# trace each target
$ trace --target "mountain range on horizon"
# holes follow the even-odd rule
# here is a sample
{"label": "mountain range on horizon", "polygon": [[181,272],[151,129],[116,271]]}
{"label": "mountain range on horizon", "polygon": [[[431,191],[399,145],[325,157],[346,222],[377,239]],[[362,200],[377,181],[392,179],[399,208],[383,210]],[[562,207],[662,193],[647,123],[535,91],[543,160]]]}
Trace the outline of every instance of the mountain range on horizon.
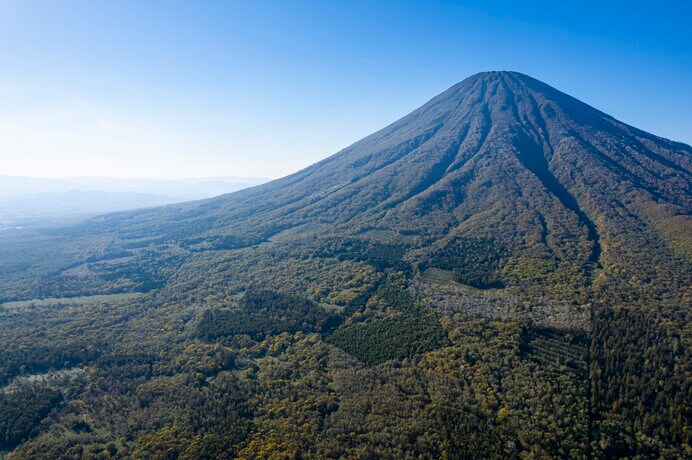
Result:
{"label": "mountain range on horizon", "polygon": [[[45,312],[43,334],[0,331],[0,341],[20,341],[37,356],[33,372],[89,367],[106,382],[63,398],[91,395],[88,405],[52,405],[38,432],[66,430],[98,447],[127,434],[114,450],[146,456],[170,448],[170,430],[181,430],[175,448],[193,458],[201,452],[230,452],[238,458],[263,458],[269,453],[307,458],[406,458],[414,453],[426,458],[540,456],[584,458],[684,456],[692,453],[688,425],[691,409],[689,312],[692,304],[692,147],[634,128],[542,82],[517,72],[495,71],[476,74],[449,88],[406,116],[320,162],[281,179],[205,200],[100,216],[69,227],[0,234],[0,300],[21,324],[25,315]],[[55,332],[64,349],[59,360],[40,354],[51,344],[44,331],[63,326],[62,310],[87,311],[113,326],[107,333],[79,328],[84,347]],[[230,404],[220,394],[241,395],[226,412],[210,412],[213,422],[198,424],[175,394],[187,392],[205,404]],[[11,445],[19,452],[66,452],[69,442],[26,435]],[[26,351],[0,360],[0,385],[18,378]],[[99,421],[100,401],[113,397],[122,410],[112,421]],[[88,306],[90,296],[107,296],[109,309]],[[75,417],[91,421],[90,431],[79,431],[70,424]],[[33,300],[48,298],[68,305],[55,310]],[[116,398],[109,384],[131,389]],[[150,369],[135,378],[121,370]],[[162,422],[146,422],[154,413]],[[40,337],[41,349],[29,338]]]}
{"label": "mountain range on horizon", "polygon": [[160,206],[175,203],[213,197],[263,183],[269,179],[250,177],[217,177],[163,180],[164,179],[131,179],[99,177],[44,178],[12,176],[0,176],[0,230],[17,227],[63,225],[72,224],[99,214]]}

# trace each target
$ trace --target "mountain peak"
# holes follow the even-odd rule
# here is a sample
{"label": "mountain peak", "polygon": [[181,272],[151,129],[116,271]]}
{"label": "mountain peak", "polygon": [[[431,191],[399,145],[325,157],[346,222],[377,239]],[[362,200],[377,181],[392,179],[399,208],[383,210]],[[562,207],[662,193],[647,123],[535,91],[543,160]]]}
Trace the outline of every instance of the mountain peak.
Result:
{"label": "mountain peak", "polygon": [[453,86],[456,86],[465,83],[475,83],[480,81],[485,83],[500,82],[513,82],[526,85],[538,83],[547,86],[539,80],[525,74],[516,71],[504,70],[493,70],[491,71],[485,71],[479,72],[470,76]]}
{"label": "mountain peak", "polygon": [[[260,186],[207,201],[176,206],[154,213],[136,213],[93,221],[95,225],[146,228],[148,218],[165,239],[204,240],[206,247],[238,248],[282,238],[302,238],[306,233],[407,241],[407,262],[440,265],[439,256],[460,240],[475,247],[496,246],[498,259],[485,268],[508,283],[544,283],[537,274],[552,271],[570,286],[583,286],[604,263],[615,258],[623,262],[618,277],[628,273],[629,267],[641,265],[637,252],[650,253],[636,236],[608,223],[613,221],[632,228],[645,228],[674,254],[692,255],[683,218],[692,207],[692,198],[681,190],[689,190],[692,177],[692,148],[662,139],[631,127],[531,77],[514,71],[491,71],[476,74],[451,87],[401,119],[302,171]],[[549,259],[551,267],[534,264]],[[640,245],[627,254],[619,250]],[[186,234],[184,228],[194,228],[195,235]]]}
{"label": "mountain peak", "polygon": [[483,71],[472,75],[467,78],[483,78],[506,77],[517,77],[522,78],[520,77],[532,78],[517,71],[503,70],[492,70],[490,71]]}

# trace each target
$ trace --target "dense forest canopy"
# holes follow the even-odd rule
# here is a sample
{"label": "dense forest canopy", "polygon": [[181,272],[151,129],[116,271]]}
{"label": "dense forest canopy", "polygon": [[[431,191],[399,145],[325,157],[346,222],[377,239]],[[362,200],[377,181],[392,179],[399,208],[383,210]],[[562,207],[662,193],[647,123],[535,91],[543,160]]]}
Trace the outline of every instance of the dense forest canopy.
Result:
{"label": "dense forest canopy", "polygon": [[402,119],[313,166],[277,181],[217,198],[154,209],[106,215],[78,225],[58,229],[2,232],[0,245],[0,453],[8,458],[276,458],[682,458],[691,457],[692,376],[690,309],[692,302],[692,148],[630,127],[530,77],[512,72],[488,72],[467,78]]}

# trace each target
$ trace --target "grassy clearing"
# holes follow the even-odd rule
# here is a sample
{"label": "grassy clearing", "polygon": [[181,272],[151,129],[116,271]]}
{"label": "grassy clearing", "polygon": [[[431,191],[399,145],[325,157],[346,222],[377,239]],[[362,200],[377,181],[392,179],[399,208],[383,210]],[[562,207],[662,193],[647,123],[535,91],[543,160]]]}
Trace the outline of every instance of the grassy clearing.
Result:
{"label": "grassy clearing", "polygon": [[449,285],[456,285],[459,284],[453,281],[453,274],[452,270],[445,270],[431,267],[425,270],[421,275],[422,281],[431,283]]}
{"label": "grassy clearing", "polygon": [[16,310],[35,307],[46,307],[66,305],[91,305],[106,302],[119,302],[136,299],[142,297],[144,293],[120,293],[118,294],[110,294],[86,296],[55,298],[48,298],[34,299],[19,301],[8,302],[0,304],[0,309],[12,310]]}

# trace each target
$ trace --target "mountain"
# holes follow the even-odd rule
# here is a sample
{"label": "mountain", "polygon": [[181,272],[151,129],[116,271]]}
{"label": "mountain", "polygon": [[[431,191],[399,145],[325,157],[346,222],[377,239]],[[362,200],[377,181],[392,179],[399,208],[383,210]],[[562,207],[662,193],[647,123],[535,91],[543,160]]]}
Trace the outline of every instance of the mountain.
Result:
{"label": "mountain", "polygon": [[[318,163],[285,178],[215,198],[160,208],[106,215],[60,231],[4,232],[0,249],[0,298],[20,323],[24,315],[45,314],[40,343],[26,343],[30,351],[4,357],[5,380],[17,379],[21,365],[43,373],[47,368],[90,369],[112,384],[97,391],[90,406],[77,410],[115,440],[129,432],[130,442],[119,441],[111,450],[148,455],[174,448],[183,457],[223,451],[244,458],[275,456],[387,458],[541,455],[562,457],[683,456],[691,454],[687,426],[691,412],[689,315],[692,253],[692,148],[633,128],[537,80],[515,72],[486,72],[467,78],[398,121]],[[117,402],[123,413],[107,423],[95,415],[116,389],[130,388]],[[62,403],[48,404],[56,414],[42,425],[71,431]],[[66,326],[60,309],[49,309],[56,302],[80,313],[81,325]],[[203,407],[224,407],[228,417],[214,412],[204,424],[191,416]],[[61,359],[44,351],[53,344],[44,331],[54,331]],[[93,307],[87,297],[107,295],[109,309]],[[17,452],[40,452],[40,443],[30,438]],[[52,439],[53,454],[63,453],[65,439]],[[17,332],[4,331],[0,339],[16,344]],[[176,393],[198,394],[202,385],[206,390],[190,400],[177,400]],[[105,442],[83,435],[94,449]],[[142,422],[151,416],[162,417],[157,425]],[[226,426],[222,434],[209,426]],[[27,367],[27,353],[36,363]]]}
{"label": "mountain", "polygon": [[192,204],[103,218],[75,231],[88,233],[157,238],[181,242],[202,237],[232,247],[244,247],[286,234],[301,235],[310,233],[358,235],[374,239],[406,241],[410,248],[406,257],[423,264],[460,244],[493,241],[493,246],[506,257],[496,271],[513,283],[543,283],[548,272],[564,275],[566,285],[586,285],[600,266],[627,285],[631,276],[640,276],[648,284],[663,286],[677,278],[668,271],[690,259],[692,250],[686,230],[690,229],[690,146],[658,138],[626,125],[530,77],[509,72],[479,74],[461,82],[402,119],[325,160],[288,177],[242,192]]}

